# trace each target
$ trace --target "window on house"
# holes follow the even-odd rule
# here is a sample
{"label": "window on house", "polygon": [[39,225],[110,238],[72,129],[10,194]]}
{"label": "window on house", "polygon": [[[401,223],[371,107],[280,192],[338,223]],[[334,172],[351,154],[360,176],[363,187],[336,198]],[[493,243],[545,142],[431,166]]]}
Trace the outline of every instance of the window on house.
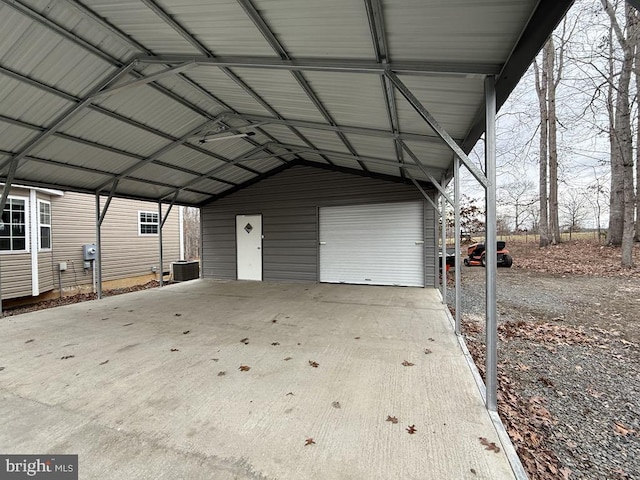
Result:
{"label": "window on house", "polygon": [[40,249],[51,249],[51,203],[44,201],[38,201],[39,221],[39,241]]}
{"label": "window on house", "polygon": [[158,235],[159,220],[158,213],[150,212],[145,212],[139,211],[138,215],[139,235]]}
{"label": "window on house", "polygon": [[0,251],[27,251],[27,246],[26,199],[8,198],[3,212],[0,224]]}

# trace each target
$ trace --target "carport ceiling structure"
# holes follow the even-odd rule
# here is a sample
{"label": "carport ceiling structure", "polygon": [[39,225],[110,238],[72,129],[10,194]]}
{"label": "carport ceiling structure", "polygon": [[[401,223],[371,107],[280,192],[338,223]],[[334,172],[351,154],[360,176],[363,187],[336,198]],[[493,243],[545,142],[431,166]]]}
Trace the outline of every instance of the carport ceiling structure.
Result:
{"label": "carport ceiling structure", "polygon": [[566,0],[405,0],[0,0],[0,181],[192,205],[212,201],[292,165],[307,164],[404,182],[415,180],[428,184],[452,177],[454,154],[463,160],[484,131],[484,79],[495,75],[497,103],[500,107],[572,1]]}

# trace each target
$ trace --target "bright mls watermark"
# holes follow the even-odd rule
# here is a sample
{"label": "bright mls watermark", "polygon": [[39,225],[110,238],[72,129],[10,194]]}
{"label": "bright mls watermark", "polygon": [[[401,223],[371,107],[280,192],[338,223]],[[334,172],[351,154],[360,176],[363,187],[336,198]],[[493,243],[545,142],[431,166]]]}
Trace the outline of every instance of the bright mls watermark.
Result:
{"label": "bright mls watermark", "polygon": [[44,479],[49,480],[78,480],[78,455],[16,455],[0,454],[0,480]]}

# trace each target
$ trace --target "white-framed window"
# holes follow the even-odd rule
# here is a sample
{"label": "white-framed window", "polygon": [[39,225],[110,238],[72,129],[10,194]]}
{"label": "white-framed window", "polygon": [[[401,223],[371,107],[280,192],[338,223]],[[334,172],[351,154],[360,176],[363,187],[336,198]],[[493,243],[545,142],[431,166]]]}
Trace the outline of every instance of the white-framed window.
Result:
{"label": "white-framed window", "polygon": [[51,203],[47,201],[38,200],[38,216],[39,238],[38,238],[40,250],[50,250],[52,246],[51,231]]}
{"label": "white-framed window", "polygon": [[28,198],[9,196],[4,209],[0,223],[0,252],[28,252],[28,237]]}
{"label": "white-framed window", "polygon": [[138,211],[138,234],[142,236],[149,235],[157,235],[159,227],[159,217],[158,212],[154,212]]}

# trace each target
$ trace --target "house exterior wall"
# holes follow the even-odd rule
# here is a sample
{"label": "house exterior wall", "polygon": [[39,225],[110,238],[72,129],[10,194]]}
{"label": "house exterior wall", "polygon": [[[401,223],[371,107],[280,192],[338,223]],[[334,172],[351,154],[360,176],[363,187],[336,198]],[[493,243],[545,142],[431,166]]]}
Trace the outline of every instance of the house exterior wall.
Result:
{"label": "house exterior wall", "polygon": [[[419,191],[413,186],[305,166],[296,166],[212,203],[202,208],[202,271],[204,277],[224,279],[236,279],[236,246],[235,215],[263,214],[263,280],[268,281],[287,281],[318,282],[318,213],[319,207],[424,200]],[[426,240],[435,237],[433,217],[434,213],[430,204],[426,203],[424,223],[427,231],[425,237],[425,258],[426,264],[425,285],[431,286],[435,284],[434,268],[429,268],[429,262],[434,262],[435,254],[433,243]]]}
{"label": "house exterior wall", "polygon": [[[33,201],[41,200],[51,202],[51,249],[41,250],[31,242],[27,252],[0,252],[0,275],[3,300],[33,296],[32,258],[37,254],[37,293],[42,294],[58,290],[61,282],[64,291],[89,290],[93,283],[92,269],[84,269],[82,245],[95,242],[95,197],[91,195],[67,192],[60,196],[37,190],[34,195],[29,189],[12,188],[9,195],[26,198],[29,203],[27,208],[29,231],[38,228],[37,218],[32,222],[33,211],[30,206]],[[145,282],[158,278],[152,267],[159,271],[159,240],[157,235],[142,236],[138,234],[138,211],[158,212],[157,203],[118,199],[113,198],[102,227],[102,242],[103,282],[130,280],[122,286]],[[176,206],[171,212],[163,229],[163,270],[168,271],[172,262],[180,260],[180,235],[179,210]],[[67,271],[59,272],[59,262],[67,262]]]}

